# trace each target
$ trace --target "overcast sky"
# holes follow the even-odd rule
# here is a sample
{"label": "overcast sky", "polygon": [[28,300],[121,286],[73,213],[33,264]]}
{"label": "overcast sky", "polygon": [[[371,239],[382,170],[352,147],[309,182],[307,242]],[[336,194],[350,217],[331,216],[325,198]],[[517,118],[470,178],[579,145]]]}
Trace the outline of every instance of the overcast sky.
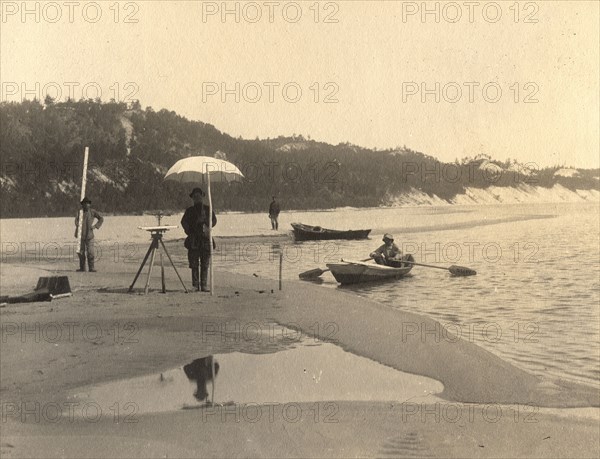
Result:
{"label": "overcast sky", "polygon": [[[502,160],[512,158],[545,166],[599,167],[599,2],[427,2],[430,13],[423,16],[422,2],[173,2],[21,2],[1,1],[0,74],[3,101],[46,94],[96,97],[100,91],[102,99],[139,99],[143,107],[166,108],[194,120],[210,123],[230,135],[248,138],[298,134],[335,144],[345,142],[383,149],[404,145],[447,161],[483,153]],[[223,17],[223,4],[232,12]]]}

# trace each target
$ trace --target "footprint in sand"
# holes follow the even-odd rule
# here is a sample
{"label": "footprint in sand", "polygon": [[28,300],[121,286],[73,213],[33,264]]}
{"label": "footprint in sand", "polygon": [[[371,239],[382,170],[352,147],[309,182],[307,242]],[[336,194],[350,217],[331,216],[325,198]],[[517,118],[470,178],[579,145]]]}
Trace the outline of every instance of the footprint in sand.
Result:
{"label": "footprint in sand", "polygon": [[12,444],[6,443],[1,443],[0,446],[0,457],[6,457],[10,455],[13,451],[14,446]]}
{"label": "footprint in sand", "polygon": [[387,458],[436,458],[435,454],[431,451],[426,442],[421,434],[414,432],[409,432],[405,434],[387,439],[376,457]]}

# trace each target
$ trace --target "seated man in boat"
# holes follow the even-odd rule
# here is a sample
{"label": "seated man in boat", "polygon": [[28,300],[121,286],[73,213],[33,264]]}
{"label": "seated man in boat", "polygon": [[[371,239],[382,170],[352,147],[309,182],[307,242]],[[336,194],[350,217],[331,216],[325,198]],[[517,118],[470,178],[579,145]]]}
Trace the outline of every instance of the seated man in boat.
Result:
{"label": "seated man in boat", "polygon": [[394,243],[394,239],[392,235],[387,232],[383,237],[384,244],[371,253],[370,257],[374,259],[377,264],[393,267],[402,267],[402,252]]}

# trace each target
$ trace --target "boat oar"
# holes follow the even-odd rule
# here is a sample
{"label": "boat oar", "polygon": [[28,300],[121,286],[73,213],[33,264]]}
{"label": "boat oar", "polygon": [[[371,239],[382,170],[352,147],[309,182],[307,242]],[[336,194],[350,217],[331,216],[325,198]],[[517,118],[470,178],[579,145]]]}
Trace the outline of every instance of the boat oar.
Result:
{"label": "boat oar", "polygon": [[449,271],[452,275],[457,276],[466,276],[477,275],[476,271],[466,267],[459,266],[453,265],[449,267],[444,267],[438,266],[419,263],[403,260],[403,263],[406,263],[414,265],[432,268],[445,270]]}
{"label": "boat oar", "polygon": [[[312,280],[316,279],[326,272],[330,271],[330,269],[329,268],[323,269],[319,268],[315,268],[305,272],[303,272],[299,274],[299,278],[303,280]],[[372,258],[366,258],[368,259],[359,260],[364,262],[368,261]]]}

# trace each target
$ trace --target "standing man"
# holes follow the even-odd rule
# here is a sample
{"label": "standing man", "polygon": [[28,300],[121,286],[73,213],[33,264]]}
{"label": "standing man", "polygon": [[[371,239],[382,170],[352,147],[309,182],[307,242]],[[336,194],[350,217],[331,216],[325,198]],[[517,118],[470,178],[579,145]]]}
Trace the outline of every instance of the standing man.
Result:
{"label": "standing man", "polygon": [[[212,242],[209,238],[209,206],[203,203],[203,199],[205,195],[201,188],[194,188],[189,196],[193,199],[194,205],[186,209],[181,224],[187,236],[184,245],[188,252],[188,256],[189,266],[192,272],[192,283],[195,288],[204,292],[210,292],[207,283],[210,259],[210,245]],[[212,227],[216,226],[217,220],[216,216],[213,210],[212,215]]]}
{"label": "standing man", "polygon": [[[104,219],[97,211],[91,208],[91,200],[86,197],[80,202],[83,212],[81,244],[79,254],[80,268],[76,271],[84,273],[85,269],[86,256],[87,257],[89,272],[96,272],[94,264],[95,259],[94,236],[93,229],[99,229],[103,223]],[[79,215],[77,215],[75,219],[75,238],[77,234],[79,222]],[[94,224],[95,219],[98,221]]]}
{"label": "standing man", "polygon": [[278,228],[278,217],[280,213],[280,208],[279,203],[276,202],[275,197],[276,196],[273,196],[269,208],[269,216],[271,220],[272,228],[272,230],[277,230]]}

